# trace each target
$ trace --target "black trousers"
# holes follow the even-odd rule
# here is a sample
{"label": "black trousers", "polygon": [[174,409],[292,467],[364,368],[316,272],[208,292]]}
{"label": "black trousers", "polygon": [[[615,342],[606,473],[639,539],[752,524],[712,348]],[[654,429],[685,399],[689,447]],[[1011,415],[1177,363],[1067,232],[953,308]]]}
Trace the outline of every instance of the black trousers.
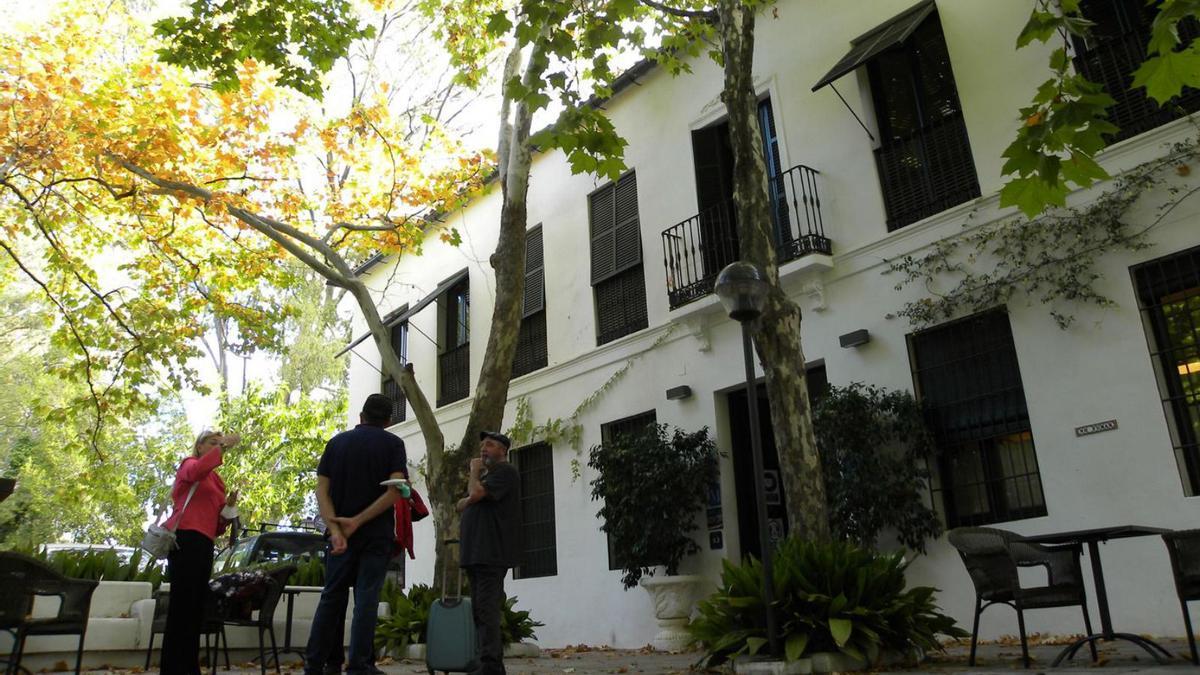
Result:
{"label": "black trousers", "polygon": [[178,548],[170,553],[167,560],[167,579],[170,583],[170,598],[160,666],[162,675],[199,675],[199,643],[214,556],[214,542],[206,536],[196,531],[180,529],[176,532]]}
{"label": "black trousers", "polygon": [[506,671],[503,664],[503,647],[501,639],[501,628],[502,606],[504,596],[503,583],[507,569],[503,567],[485,566],[472,566],[465,568],[469,578],[475,624],[480,644],[478,674],[483,675],[505,675]]}

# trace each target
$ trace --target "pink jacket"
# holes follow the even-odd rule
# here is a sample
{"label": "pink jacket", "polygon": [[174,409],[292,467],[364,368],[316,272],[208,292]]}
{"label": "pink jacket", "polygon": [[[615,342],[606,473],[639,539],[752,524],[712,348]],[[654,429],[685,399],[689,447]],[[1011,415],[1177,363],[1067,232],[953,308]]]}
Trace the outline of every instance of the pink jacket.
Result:
{"label": "pink jacket", "polygon": [[[214,469],[223,462],[222,450],[217,448],[200,457],[189,457],[184,459],[178,470],[172,492],[173,507],[172,514],[163,525],[168,528],[197,531],[213,540],[224,529],[226,524],[220,521],[220,512],[226,502],[226,490],[224,482]],[[199,483],[195,493],[180,518],[180,511],[183,507],[193,483]]]}

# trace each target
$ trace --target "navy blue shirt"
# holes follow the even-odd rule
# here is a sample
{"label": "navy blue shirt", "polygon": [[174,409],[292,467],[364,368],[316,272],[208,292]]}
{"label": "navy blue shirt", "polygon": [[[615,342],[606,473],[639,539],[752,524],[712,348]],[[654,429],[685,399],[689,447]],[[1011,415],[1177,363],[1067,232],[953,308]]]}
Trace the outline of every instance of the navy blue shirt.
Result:
{"label": "navy blue shirt", "polygon": [[[330,482],[330,494],[336,516],[351,517],[364,510],[388,489],[379,482],[389,479],[392,473],[400,472],[407,476],[406,455],[403,440],[382,428],[360,423],[356,428],[338,434],[328,441],[317,468],[318,475],[327,477]],[[390,508],[363,525],[354,533],[353,538],[394,538],[394,510]]]}
{"label": "navy blue shirt", "polygon": [[483,499],[467,506],[461,516],[460,527],[461,554],[460,563],[461,567],[486,566],[507,568],[519,566],[520,561],[522,522],[520,500],[520,475],[515,466],[507,462],[500,462],[487,469],[481,480],[487,494]]}

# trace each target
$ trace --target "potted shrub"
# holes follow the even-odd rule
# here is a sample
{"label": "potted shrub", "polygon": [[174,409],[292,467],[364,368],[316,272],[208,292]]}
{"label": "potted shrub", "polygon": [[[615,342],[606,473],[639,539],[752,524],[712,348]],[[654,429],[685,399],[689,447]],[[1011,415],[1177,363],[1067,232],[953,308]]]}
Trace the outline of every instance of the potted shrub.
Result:
{"label": "potted shrub", "polygon": [[[424,659],[428,618],[431,606],[441,595],[426,584],[416,584],[407,590],[401,586],[388,581],[380,598],[390,604],[390,615],[379,617],[374,637],[374,644],[380,655],[385,653],[394,658]],[[505,594],[502,612],[501,637],[507,657],[536,657],[540,655],[540,649],[530,641],[536,639],[535,628],[545,625],[531,618],[529,610],[516,610],[517,597]],[[464,585],[464,592],[470,591]]]}
{"label": "potted shrub", "polygon": [[[953,619],[942,614],[934,601],[935,589],[928,587],[906,588],[905,563],[902,553],[881,554],[846,542],[817,543],[789,537],[781,543],[773,555],[774,605],[786,662],[810,659],[810,663],[794,672],[825,672],[861,669],[919,658],[925,651],[942,649],[939,636],[958,638],[970,635],[957,627]],[[705,663],[710,666],[758,653],[767,643],[762,594],[762,564],[753,558],[739,566],[725,560],[721,584],[715,593],[700,603],[698,615],[688,629],[706,650]]]}
{"label": "potted shrub", "polygon": [[[613,556],[622,569],[621,581],[626,590],[640,583],[651,595],[661,631],[652,642],[656,648],[674,650],[684,647],[691,641],[685,630],[692,604],[692,595],[703,577],[677,574],[681,560],[701,549],[691,536],[706,503],[708,486],[718,478],[718,452],[706,428],[691,433],[657,424],[641,433],[619,435],[590,449],[588,465],[598,473],[591,482],[592,498],[603,503],[598,513],[603,523],[602,530],[608,534]],[[663,568],[665,576],[653,576],[657,567]]]}

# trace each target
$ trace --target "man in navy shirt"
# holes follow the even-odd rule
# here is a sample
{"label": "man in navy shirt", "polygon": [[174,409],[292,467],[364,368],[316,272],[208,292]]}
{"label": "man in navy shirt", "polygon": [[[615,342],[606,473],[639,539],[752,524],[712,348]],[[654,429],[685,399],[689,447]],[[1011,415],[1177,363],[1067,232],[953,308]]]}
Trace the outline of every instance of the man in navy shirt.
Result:
{"label": "man in navy shirt", "polygon": [[518,566],[521,547],[520,475],[517,469],[507,461],[511,440],[500,432],[485,431],[480,433],[480,456],[470,460],[468,496],[459,500],[456,507],[461,514],[460,533],[461,549],[460,564],[467,571],[470,582],[474,619],[480,639],[480,669],[475,672],[485,675],[502,675],[506,672],[502,660],[501,624],[504,578],[509,568]]}
{"label": "man in navy shirt", "polygon": [[397,488],[379,485],[383,480],[407,477],[405,448],[402,440],[385,429],[391,422],[392,400],[380,394],[371,394],[364,403],[358,427],[335,436],[328,442],[317,469],[318,481],[316,496],[329,539],[325,585],[314,617],[306,650],[305,673],[319,675],[327,664],[338,660],[341,650],[339,625],[344,619],[350,587],[355,588],[355,605],[351,628],[347,674],[364,675],[374,669],[372,652],[379,597],[393,545],[394,531],[393,504],[401,497]]}

